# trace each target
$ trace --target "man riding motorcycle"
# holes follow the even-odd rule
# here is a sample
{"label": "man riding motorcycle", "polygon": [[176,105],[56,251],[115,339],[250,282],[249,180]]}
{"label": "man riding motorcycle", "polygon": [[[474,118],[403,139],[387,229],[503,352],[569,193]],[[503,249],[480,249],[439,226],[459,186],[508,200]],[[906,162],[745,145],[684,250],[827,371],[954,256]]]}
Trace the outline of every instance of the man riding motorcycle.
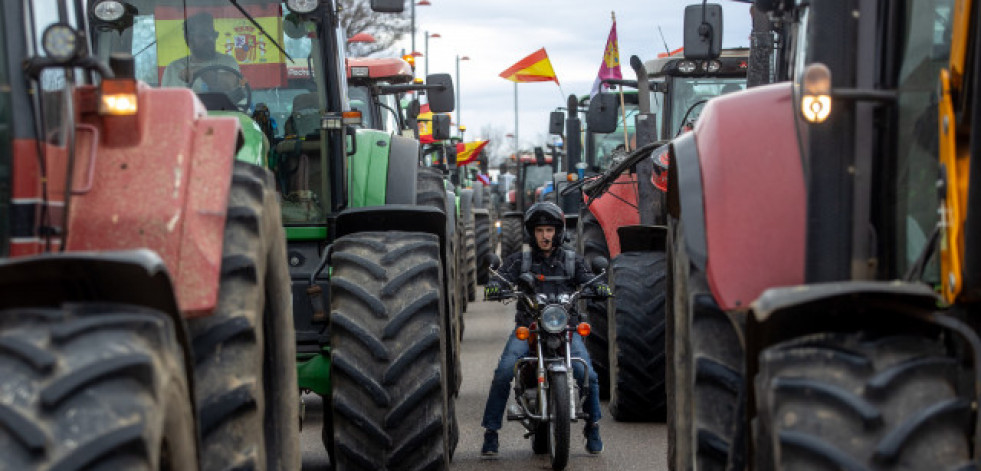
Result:
{"label": "man riding motorcycle", "polygon": [[[526,237],[530,239],[531,250],[513,254],[504,261],[499,274],[510,283],[515,283],[522,273],[529,272],[536,276],[536,293],[551,295],[569,294],[575,292],[577,287],[594,277],[582,258],[570,250],[562,247],[563,233],[565,229],[564,214],[556,204],[549,202],[541,202],[533,205],[525,212],[524,223]],[[494,374],[485,408],[482,425],[486,430],[481,454],[487,456],[498,454],[498,431],[501,427],[516,362],[529,354],[529,346],[525,341],[519,340],[513,334],[509,336]],[[588,415],[584,429],[587,452],[598,455],[603,449],[598,423],[600,412],[598,378],[593,368],[582,338],[578,333],[572,333],[571,356],[581,358],[590,366],[589,387],[584,409]],[[520,302],[515,317],[515,328],[530,325],[533,319]],[[499,294],[503,286],[501,280],[491,279],[485,287],[485,299]],[[584,366],[576,362],[574,366],[574,373],[581,390],[583,386]],[[596,296],[607,297],[611,295],[609,287],[604,284],[598,284],[594,286]]]}

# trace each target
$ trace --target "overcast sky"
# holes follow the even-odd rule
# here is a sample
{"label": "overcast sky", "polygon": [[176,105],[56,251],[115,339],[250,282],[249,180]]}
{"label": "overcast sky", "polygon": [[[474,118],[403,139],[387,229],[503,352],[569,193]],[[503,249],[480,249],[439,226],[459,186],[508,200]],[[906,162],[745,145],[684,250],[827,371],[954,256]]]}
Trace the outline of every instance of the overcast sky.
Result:
{"label": "overcast sky", "polygon": [[[461,123],[467,127],[467,141],[477,137],[485,126],[496,126],[508,134],[514,130],[514,83],[497,76],[504,70],[541,47],[545,47],[562,89],[552,82],[518,84],[519,136],[522,148],[543,144],[547,135],[548,113],[565,104],[568,94],[587,95],[598,72],[611,23],[611,11],[616,13],[621,69],[625,79],[636,78],[629,66],[630,55],[636,55],[646,61],[665,51],[665,43],[672,50],[683,46],[682,26],[685,6],[697,0],[606,0],[602,1],[568,0],[430,0],[432,6],[416,6],[416,50],[425,52],[425,32],[441,34],[429,40],[429,73],[446,72],[456,76],[456,56],[468,56],[470,61],[461,61],[459,78]],[[723,47],[748,47],[751,28],[749,4],[730,1],[720,1],[724,11]],[[416,64],[417,76],[423,76],[426,58],[419,57]],[[397,44],[397,50],[411,51],[409,38]],[[664,42],[657,30],[663,30]]]}

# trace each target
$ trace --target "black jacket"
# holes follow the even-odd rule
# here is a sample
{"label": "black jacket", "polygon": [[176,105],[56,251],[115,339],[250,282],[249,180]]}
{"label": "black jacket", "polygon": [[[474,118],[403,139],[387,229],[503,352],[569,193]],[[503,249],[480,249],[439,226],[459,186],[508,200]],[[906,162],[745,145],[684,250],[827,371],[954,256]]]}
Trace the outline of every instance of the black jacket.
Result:
{"label": "black jacket", "polygon": [[[561,281],[557,280],[536,281],[535,289],[537,293],[548,295],[571,294],[581,285],[594,277],[593,273],[588,269],[582,257],[570,251],[568,253],[575,257],[574,272],[572,277]],[[559,278],[566,277],[566,265],[567,249],[559,248],[553,251],[547,259],[540,250],[531,249],[531,263],[529,271],[534,275],[540,275]],[[523,254],[519,252],[506,257],[499,272],[503,278],[512,283],[516,283],[521,274]],[[533,320],[522,303],[518,303],[515,318],[516,325],[528,327]],[[577,317],[573,311],[573,318]]]}

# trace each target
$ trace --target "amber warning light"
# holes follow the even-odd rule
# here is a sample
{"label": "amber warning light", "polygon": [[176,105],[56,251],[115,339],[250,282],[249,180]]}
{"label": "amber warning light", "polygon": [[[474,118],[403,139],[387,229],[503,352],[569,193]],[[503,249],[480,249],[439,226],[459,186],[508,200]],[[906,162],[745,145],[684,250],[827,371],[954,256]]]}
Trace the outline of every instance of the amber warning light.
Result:
{"label": "amber warning light", "polygon": [[100,115],[125,116],[135,115],[138,111],[137,88],[137,84],[135,80],[131,79],[104,79],[101,85],[101,96],[99,108]]}

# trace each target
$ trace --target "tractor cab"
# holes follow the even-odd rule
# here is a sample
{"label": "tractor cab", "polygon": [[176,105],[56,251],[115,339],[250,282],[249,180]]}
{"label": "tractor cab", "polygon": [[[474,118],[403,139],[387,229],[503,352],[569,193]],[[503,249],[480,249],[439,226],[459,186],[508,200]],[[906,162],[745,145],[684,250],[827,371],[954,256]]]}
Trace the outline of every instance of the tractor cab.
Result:
{"label": "tractor cab", "polygon": [[413,83],[413,72],[409,63],[400,58],[348,58],[346,67],[348,84],[348,91],[352,109],[362,112],[363,127],[395,133],[399,133],[408,128],[402,112],[401,97],[404,91],[388,91],[383,88],[392,85],[403,85]]}

